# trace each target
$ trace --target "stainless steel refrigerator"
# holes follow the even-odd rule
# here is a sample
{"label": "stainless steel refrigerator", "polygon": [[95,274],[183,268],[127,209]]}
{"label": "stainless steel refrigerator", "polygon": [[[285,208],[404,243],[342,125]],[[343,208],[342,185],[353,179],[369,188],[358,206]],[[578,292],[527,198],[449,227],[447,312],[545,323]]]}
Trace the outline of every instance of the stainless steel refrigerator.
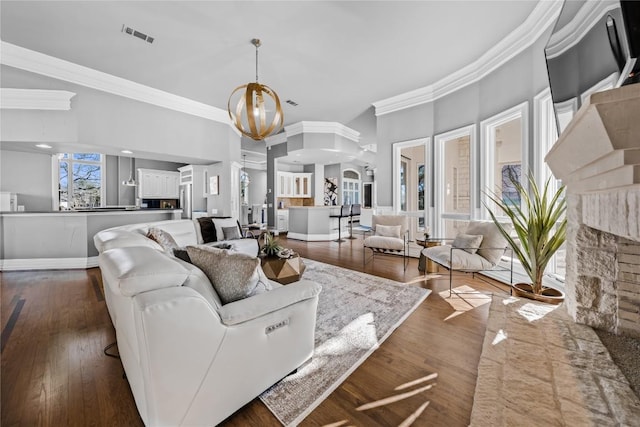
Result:
{"label": "stainless steel refrigerator", "polygon": [[182,210],[181,219],[192,219],[193,201],[193,191],[192,184],[184,184],[180,186],[180,207]]}

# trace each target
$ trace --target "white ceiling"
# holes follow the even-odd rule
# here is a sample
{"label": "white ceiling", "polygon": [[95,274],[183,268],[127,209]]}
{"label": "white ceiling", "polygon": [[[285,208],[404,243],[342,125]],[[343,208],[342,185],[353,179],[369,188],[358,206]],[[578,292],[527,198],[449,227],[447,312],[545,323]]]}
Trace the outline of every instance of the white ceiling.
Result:
{"label": "white ceiling", "polygon": [[[272,87],[283,101],[291,99],[300,104],[296,108],[284,103],[285,125],[306,121],[336,121],[360,131],[363,143],[375,142],[374,102],[431,84],[474,61],[523,22],[535,7],[536,1],[160,1],[13,1],[1,0],[0,36],[3,41],[63,59],[224,109],[232,89],[255,79],[255,48],[249,43],[253,37],[261,38],[259,81]],[[153,45],[120,32],[124,24],[155,38]]]}

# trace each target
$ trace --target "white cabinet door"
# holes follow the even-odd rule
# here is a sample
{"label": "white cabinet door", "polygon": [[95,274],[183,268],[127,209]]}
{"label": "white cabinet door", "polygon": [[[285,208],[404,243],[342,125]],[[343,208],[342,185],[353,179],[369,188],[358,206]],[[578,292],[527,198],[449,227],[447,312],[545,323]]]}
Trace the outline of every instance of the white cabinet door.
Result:
{"label": "white cabinet door", "polygon": [[276,226],[278,231],[283,232],[288,231],[288,213],[284,212],[278,212],[277,218],[277,222]]}
{"label": "white cabinet door", "polygon": [[311,179],[312,173],[303,173],[277,172],[277,197],[311,197],[312,193],[311,184]]}
{"label": "white cabinet door", "polygon": [[277,192],[277,197],[293,197],[293,174],[289,172],[277,172],[277,181],[278,185]]}
{"label": "white cabinet door", "polygon": [[180,177],[179,173],[169,172],[168,179],[167,189],[166,194],[166,198],[175,199],[179,198],[179,193]]}
{"label": "white cabinet door", "polygon": [[153,170],[138,169],[138,184],[139,182],[138,193],[140,198],[155,199],[177,199],[179,196],[180,174],[177,172]]}

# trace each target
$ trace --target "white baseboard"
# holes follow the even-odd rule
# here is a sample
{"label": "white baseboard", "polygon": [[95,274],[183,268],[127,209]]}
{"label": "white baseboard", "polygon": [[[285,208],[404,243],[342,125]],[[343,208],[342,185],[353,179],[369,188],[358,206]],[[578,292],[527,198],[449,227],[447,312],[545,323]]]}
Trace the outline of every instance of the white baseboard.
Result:
{"label": "white baseboard", "polygon": [[0,271],[36,270],[61,269],[83,269],[97,267],[98,265],[98,257],[96,256],[85,258],[50,258],[28,259],[6,259],[0,260]]}
{"label": "white baseboard", "polygon": [[[292,239],[306,241],[329,241],[338,239],[338,234],[337,232],[329,234],[312,234],[296,233],[289,231],[287,235],[287,239]],[[341,235],[342,238],[346,238],[350,236],[348,232],[343,232]]]}

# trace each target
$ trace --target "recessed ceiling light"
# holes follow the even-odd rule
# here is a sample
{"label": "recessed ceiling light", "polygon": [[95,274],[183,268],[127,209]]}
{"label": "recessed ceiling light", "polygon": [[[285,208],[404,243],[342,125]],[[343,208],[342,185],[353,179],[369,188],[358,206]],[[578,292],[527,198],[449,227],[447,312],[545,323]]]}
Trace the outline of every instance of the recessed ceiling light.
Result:
{"label": "recessed ceiling light", "polygon": [[50,149],[53,147],[47,144],[37,144],[36,147],[46,149]]}
{"label": "recessed ceiling light", "polygon": [[133,152],[129,150],[121,150],[121,153],[126,154],[133,154]]}

